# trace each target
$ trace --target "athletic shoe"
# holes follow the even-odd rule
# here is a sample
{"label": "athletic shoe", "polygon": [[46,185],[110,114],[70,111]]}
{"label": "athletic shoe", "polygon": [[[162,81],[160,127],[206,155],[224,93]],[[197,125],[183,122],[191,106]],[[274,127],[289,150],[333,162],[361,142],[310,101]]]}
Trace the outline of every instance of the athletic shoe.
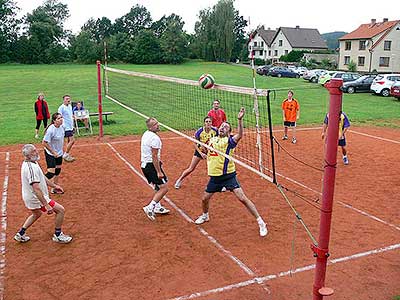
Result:
{"label": "athletic shoe", "polygon": [[343,159],[344,165],[348,165],[349,163],[349,161],[347,157],[343,157]]}
{"label": "athletic shoe", "polygon": [[58,189],[56,189],[52,188],[50,191],[51,194],[64,194],[64,192]]}
{"label": "athletic shoe", "polygon": [[21,243],[25,243],[29,241],[30,241],[30,237],[26,235],[27,234],[21,235],[19,232],[15,234],[14,239],[15,240]]}
{"label": "athletic shoe", "polygon": [[170,210],[166,208],[161,205],[156,205],[155,210],[154,208],[154,213],[159,214],[167,214],[171,211]]}
{"label": "athletic shoe", "polygon": [[39,139],[39,135],[37,134],[35,134],[35,139]]}
{"label": "athletic shoe", "polygon": [[264,223],[260,225],[259,224],[259,229],[260,235],[261,237],[265,237],[268,233],[267,227],[265,223]]}
{"label": "athletic shoe", "polygon": [[147,207],[149,206],[145,206],[144,208],[143,206],[143,209],[146,215],[150,220],[154,221],[155,219],[155,215],[154,211],[150,210],[151,209]]}
{"label": "athletic shoe", "polygon": [[195,221],[195,224],[199,225],[209,221],[210,220],[208,215],[205,215],[204,214],[200,215]]}
{"label": "athletic shoe", "polygon": [[75,161],[75,158],[68,154],[64,156],[63,157],[66,162],[71,162]]}
{"label": "athletic shoe", "polygon": [[285,134],[282,138],[282,140],[287,140],[288,138],[287,134],[286,136]]}
{"label": "athletic shoe", "polygon": [[61,232],[59,236],[56,236],[54,233],[52,239],[53,241],[58,243],[65,244],[70,243],[72,241],[72,237],[64,234],[64,233]]}
{"label": "athletic shoe", "polygon": [[292,143],[295,144],[297,143],[296,137],[295,139],[293,136],[292,141]]}
{"label": "athletic shoe", "polygon": [[182,182],[180,181],[176,181],[174,186],[176,190],[177,189],[181,189],[180,188],[182,184]]}

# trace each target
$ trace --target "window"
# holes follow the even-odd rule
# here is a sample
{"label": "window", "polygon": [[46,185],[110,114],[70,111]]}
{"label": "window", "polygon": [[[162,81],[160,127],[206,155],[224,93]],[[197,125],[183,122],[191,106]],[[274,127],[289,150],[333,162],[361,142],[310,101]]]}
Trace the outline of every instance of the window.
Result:
{"label": "window", "polygon": [[344,65],[348,65],[350,62],[350,56],[344,56]]}
{"label": "window", "polygon": [[347,51],[351,50],[351,41],[346,41],[345,44],[345,50]]}
{"label": "window", "polygon": [[268,56],[271,56],[272,55],[272,51],[270,49],[268,52]]}
{"label": "window", "polygon": [[365,64],[365,57],[363,56],[359,56],[358,59],[358,66],[364,66]]}
{"label": "window", "polygon": [[390,51],[391,49],[391,41],[384,41],[384,50],[386,51]]}
{"label": "window", "polygon": [[264,42],[262,40],[260,43],[261,48],[262,47],[264,47]]}
{"label": "window", "polygon": [[274,52],[274,56],[278,56],[278,50],[275,50]]}
{"label": "window", "polygon": [[379,66],[382,67],[389,67],[390,57],[380,57],[379,60]]}
{"label": "window", "polygon": [[288,50],[285,50],[285,55],[288,55]]}
{"label": "window", "polygon": [[259,53],[260,56],[263,56],[263,50],[260,50]]}
{"label": "window", "polygon": [[279,47],[282,47],[283,45],[283,40],[279,40]]}
{"label": "window", "polygon": [[255,41],[253,45],[255,47],[257,47],[257,42]]}
{"label": "window", "polygon": [[365,40],[361,40],[360,42],[359,40],[359,50],[365,50],[366,48],[366,41]]}

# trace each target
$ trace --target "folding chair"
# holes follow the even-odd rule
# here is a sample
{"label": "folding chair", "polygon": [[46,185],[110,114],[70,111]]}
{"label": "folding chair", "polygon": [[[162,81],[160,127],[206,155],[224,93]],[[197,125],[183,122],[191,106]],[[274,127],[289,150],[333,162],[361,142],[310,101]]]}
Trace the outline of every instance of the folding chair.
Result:
{"label": "folding chair", "polygon": [[[93,134],[93,133],[90,116],[89,112],[86,108],[82,110],[75,110],[74,113],[74,120],[76,131],[78,135],[81,135],[81,131],[86,133],[82,135],[89,134]],[[76,101],[72,103],[73,109],[76,105]],[[87,130],[86,127],[85,120],[87,120],[88,126]],[[78,101],[81,102],[83,107],[83,101]],[[82,124],[83,122],[83,126],[79,126]],[[85,129],[85,131],[82,130]]]}

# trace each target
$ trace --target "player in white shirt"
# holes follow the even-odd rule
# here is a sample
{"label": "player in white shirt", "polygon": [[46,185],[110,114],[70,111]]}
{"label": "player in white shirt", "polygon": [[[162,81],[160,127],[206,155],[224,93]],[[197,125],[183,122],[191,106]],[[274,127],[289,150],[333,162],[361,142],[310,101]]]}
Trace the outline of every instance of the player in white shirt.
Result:
{"label": "player in white shirt", "polygon": [[64,234],[61,229],[63,223],[65,211],[64,207],[55,201],[50,199],[47,184],[54,188],[63,191],[62,187],[50,181],[46,178],[37,162],[40,158],[39,153],[33,144],[27,144],[22,147],[22,152],[25,158],[22,164],[21,170],[22,196],[25,206],[31,211],[31,215],[26,220],[21,228],[14,237],[15,240],[22,243],[28,242],[31,238],[26,235],[26,230],[41,217],[42,213],[46,211],[48,215],[55,213],[55,232],[52,238],[54,242],[66,244],[72,241],[72,237]]}
{"label": "player in white shirt", "polygon": [[74,133],[74,124],[72,107],[71,103],[71,99],[69,95],[64,95],[63,98],[63,102],[58,109],[58,113],[59,113],[63,116],[64,122],[65,134],[65,138],[67,138],[67,144],[65,152],[63,155],[64,160],[68,162],[72,162],[76,159],[70,155],[70,153],[71,149],[75,142]]}
{"label": "player in white shirt", "polygon": [[141,165],[142,171],[149,183],[154,185],[155,192],[151,201],[147,206],[143,207],[143,209],[147,216],[151,220],[155,220],[155,213],[164,214],[170,213],[168,212],[170,211],[161,205],[160,200],[165,196],[168,191],[168,179],[162,168],[161,155],[162,142],[157,133],[160,131],[158,121],[154,118],[150,118],[145,121],[148,129],[143,135],[141,141]]}

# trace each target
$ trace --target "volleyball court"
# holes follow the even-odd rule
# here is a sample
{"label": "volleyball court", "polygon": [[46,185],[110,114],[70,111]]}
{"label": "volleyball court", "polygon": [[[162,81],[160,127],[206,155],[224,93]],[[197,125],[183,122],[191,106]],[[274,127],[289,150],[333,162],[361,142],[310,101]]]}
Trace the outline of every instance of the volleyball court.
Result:
{"label": "volleyball court", "polygon": [[[141,210],[153,193],[140,172],[140,137],[126,139],[81,140],[76,148],[78,160],[63,170],[66,194],[56,197],[67,209],[65,226],[74,236],[74,242],[66,247],[53,245],[48,237],[53,219],[43,218],[31,232],[32,242],[28,245],[15,244],[10,238],[23,219],[23,205],[19,195],[19,174],[20,154],[12,151],[8,168],[10,183],[7,190],[7,255],[4,278],[6,299],[196,299],[308,299],[312,297],[315,258],[310,246],[318,237],[324,162],[320,127],[298,128],[296,145],[281,140],[282,128],[278,127],[273,132],[274,140],[269,137],[266,92],[225,87],[203,90],[194,85],[145,77],[140,74],[127,74],[117,70],[107,74],[107,98],[133,112],[132,118],[144,118],[154,115],[169,131],[160,133],[163,142],[162,157],[170,183],[170,190],[163,202],[172,211],[169,215],[157,217],[156,222],[150,222]],[[349,140],[351,144],[350,166],[337,165],[336,187],[328,272],[326,283],[336,291],[330,299],[384,299],[396,293],[399,271],[397,258],[399,246],[398,206],[391,196],[400,192],[397,182],[399,161],[383,159],[392,156],[399,147],[400,135],[397,131],[363,135],[365,129],[352,129]],[[239,182],[268,224],[269,232],[266,238],[259,237],[257,225],[253,218],[229,192],[217,194],[210,202],[210,222],[200,226],[193,225],[193,221],[201,213],[201,197],[208,180],[205,163],[201,163],[178,190],[173,189],[173,182],[188,165],[193,154],[193,133],[202,123],[212,101],[219,98],[235,131],[235,117],[241,105],[246,107],[245,134],[233,158],[237,163]],[[281,188],[281,193],[274,183],[272,153],[274,153],[275,177]],[[277,91],[276,98],[283,99],[285,92]],[[377,135],[388,140],[378,140]]]}

